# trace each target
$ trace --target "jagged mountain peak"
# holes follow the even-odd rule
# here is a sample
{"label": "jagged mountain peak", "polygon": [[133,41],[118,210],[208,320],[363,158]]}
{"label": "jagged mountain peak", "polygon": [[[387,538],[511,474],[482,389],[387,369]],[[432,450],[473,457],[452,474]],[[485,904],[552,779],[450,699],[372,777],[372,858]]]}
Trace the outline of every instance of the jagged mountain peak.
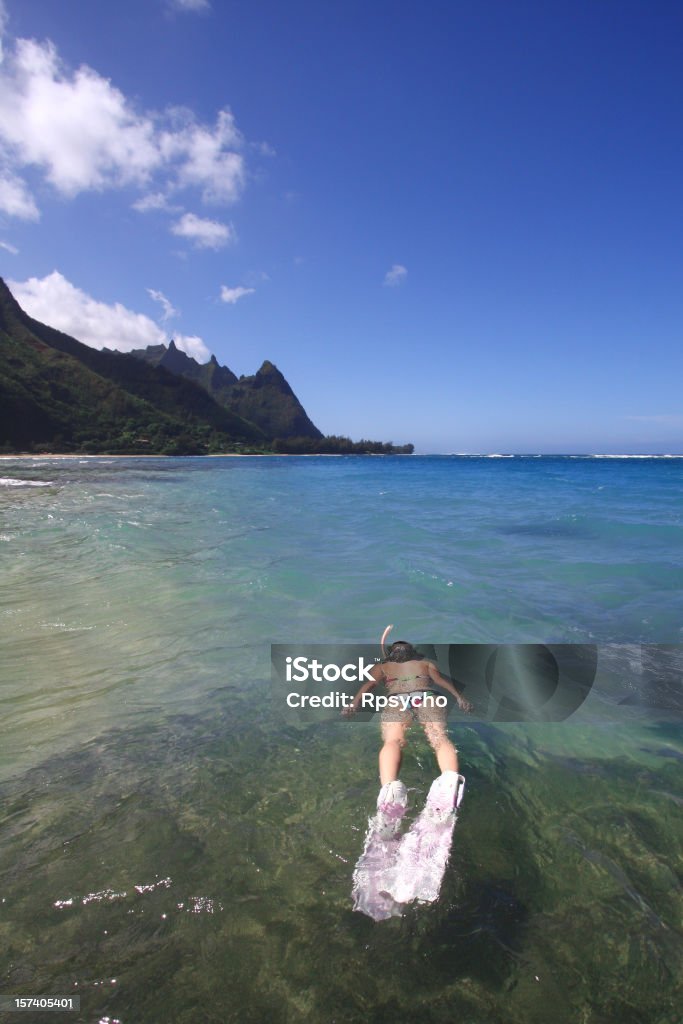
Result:
{"label": "jagged mountain peak", "polygon": [[214,354],[207,364],[200,364],[180,350],[175,342],[171,341],[168,347],[151,346],[133,353],[140,358],[160,366],[172,373],[186,377],[200,384],[218,403],[256,425],[269,436],[283,438],[296,437],[321,438],[322,434],[311,421],[283,374],[272,361],[265,359],[255,374],[237,376],[227,367],[221,365]]}

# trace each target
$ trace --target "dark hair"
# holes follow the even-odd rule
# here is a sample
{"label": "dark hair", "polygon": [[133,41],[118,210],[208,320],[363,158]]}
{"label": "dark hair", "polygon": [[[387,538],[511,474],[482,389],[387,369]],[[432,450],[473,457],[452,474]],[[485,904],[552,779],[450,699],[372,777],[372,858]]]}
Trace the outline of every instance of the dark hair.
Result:
{"label": "dark hair", "polygon": [[422,660],[422,655],[407,641],[398,640],[391,644],[388,650],[385,660],[391,662],[399,663],[414,660]]}

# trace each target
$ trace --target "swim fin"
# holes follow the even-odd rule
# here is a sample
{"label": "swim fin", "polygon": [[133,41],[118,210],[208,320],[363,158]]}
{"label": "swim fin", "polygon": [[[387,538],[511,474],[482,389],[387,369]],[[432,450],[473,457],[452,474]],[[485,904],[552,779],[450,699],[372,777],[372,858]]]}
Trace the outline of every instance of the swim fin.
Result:
{"label": "swim fin", "polygon": [[399,832],[407,806],[407,789],[401,781],[384,784],[378,797],[376,815],[369,819],[363,852],[354,869],[352,895],[354,903],[353,909],[366,914],[376,921],[385,920],[395,916],[402,916],[403,909],[385,890],[393,875],[393,867],[399,845]]}
{"label": "swim fin", "polygon": [[430,788],[425,807],[406,834],[400,841],[391,873],[385,873],[382,880],[385,887],[382,894],[401,906],[415,900],[423,904],[437,901],[450,853],[453,833],[457,818],[457,810],[464,794],[465,778],[454,771],[447,771],[437,778]]}

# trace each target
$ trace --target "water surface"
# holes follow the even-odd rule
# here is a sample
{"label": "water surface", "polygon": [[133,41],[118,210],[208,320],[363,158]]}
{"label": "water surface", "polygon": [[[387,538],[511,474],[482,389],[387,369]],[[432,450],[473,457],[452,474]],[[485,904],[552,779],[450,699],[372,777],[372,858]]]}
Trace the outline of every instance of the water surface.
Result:
{"label": "water surface", "polygon": [[[0,550],[4,584],[0,598],[0,781],[3,815],[0,843],[0,986],[6,994],[81,993],[80,1021],[163,1022],[441,1022],[678,1024],[682,970],[683,741],[676,722],[618,720],[504,727],[454,719],[451,726],[468,784],[441,901],[433,907],[412,909],[404,919],[377,924],[350,910],[351,876],[376,793],[377,725],[340,722],[292,726],[270,696],[270,642],[367,642],[392,621],[400,634],[421,642],[682,643],[683,461],[671,459],[284,458],[3,460],[0,466]],[[403,772],[415,814],[436,772],[429,747],[412,735]]]}

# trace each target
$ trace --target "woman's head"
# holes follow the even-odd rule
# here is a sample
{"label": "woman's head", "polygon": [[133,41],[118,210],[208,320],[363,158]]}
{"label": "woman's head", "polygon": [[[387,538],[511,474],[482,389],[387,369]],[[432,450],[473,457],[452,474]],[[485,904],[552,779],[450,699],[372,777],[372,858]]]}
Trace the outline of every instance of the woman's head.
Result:
{"label": "woman's head", "polygon": [[391,644],[387,650],[386,659],[387,661],[400,663],[415,660],[421,660],[422,656],[409,642],[400,640]]}

